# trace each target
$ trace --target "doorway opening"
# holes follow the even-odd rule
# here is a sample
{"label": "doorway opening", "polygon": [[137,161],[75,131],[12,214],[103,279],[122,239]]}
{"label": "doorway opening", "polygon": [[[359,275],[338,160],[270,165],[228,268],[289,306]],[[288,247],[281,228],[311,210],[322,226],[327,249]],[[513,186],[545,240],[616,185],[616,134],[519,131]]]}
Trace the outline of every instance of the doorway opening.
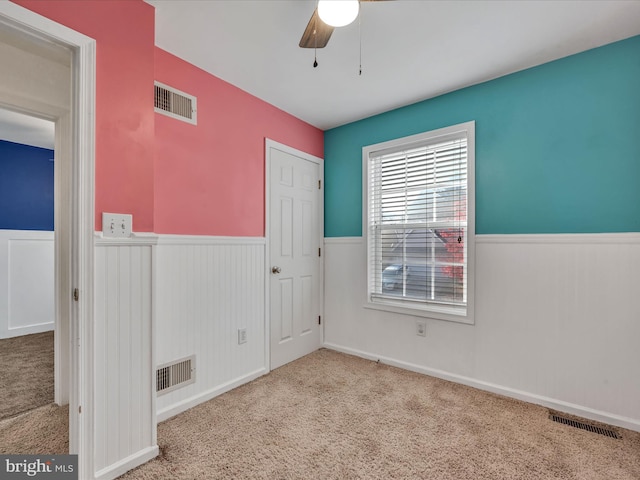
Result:
{"label": "doorway opening", "polygon": [[22,114],[0,108],[0,232],[0,302],[0,372],[3,388],[0,394],[0,421],[54,402],[54,335],[56,316],[55,302],[54,167],[55,125],[52,121]]}
{"label": "doorway opening", "polygon": [[[93,345],[93,268],[95,117],[95,41],[83,35],[11,2],[0,2],[0,51],[3,67],[0,71],[0,107],[49,120],[55,122],[55,219],[55,274],[55,401],[59,404],[69,404],[68,424],[69,452],[78,454],[78,478],[94,478],[93,459]],[[72,301],[72,292],[80,292]],[[60,83],[51,79],[64,79]]]}
{"label": "doorway opening", "polygon": [[[63,183],[59,177],[63,169],[56,167],[56,119],[45,109],[27,114],[21,112],[23,103],[16,97],[7,108],[0,109],[0,201],[3,205],[0,214],[0,338],[0,375],[3,387],[0,397],[0,425],[5,441],[17,441],[31,453],[41,452],[41,438],[28,432],[48,430],[47,441],[50,453],[69,453],[69,426],[68,413],[70,374],[69,308],[65,308],[63,299],[55,296],[62,291],[56,284],[69,255],[56,255],[62,251],[56,240],[67,236],[54,227],[63,224],[58,217],[70,215],[58,201],[62,196],[55,186]],[[25,67],[24,74],[33,73],[29,64],[40,61],[36,51],[21,48],[5,34],[0,49],[0,58],[9,64],[19,60]],[[58,89],[70,89],[70,54],[60,57],[59,70],[69,73],[58,79]],[[16,438],[15,431],[27,432]]]}

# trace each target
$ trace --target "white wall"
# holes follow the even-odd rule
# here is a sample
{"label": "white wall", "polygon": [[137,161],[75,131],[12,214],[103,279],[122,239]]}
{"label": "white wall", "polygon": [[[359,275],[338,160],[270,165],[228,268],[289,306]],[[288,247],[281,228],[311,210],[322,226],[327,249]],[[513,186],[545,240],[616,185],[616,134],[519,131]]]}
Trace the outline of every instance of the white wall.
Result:
{"label": "white wall", "polygon": [[[156,366],[192,355],[196,356],[196,383],[157,397],[158,417],[160,421],[266,373],[265,334],[265,239],[160,235],[158,241],[156,260],[155,316],[157,353]],[[238,328],[247,328],[247,343],[238,344]]]}
{"label": "white wall", "polygon": [[0,230],[0,339],[54,330],[55,320],[54,285],[54,231],[45,231]]}
{"label": "white wall", "polygon": [[152,318],[153,264],[152,239],[97,239],[95,249],[95,331],[96,345],[94,369],[95,387],[94,403],[95,437],[95,463],[96,479],[113,479],[129,469],[157,455],[156,436],[154,357]]}
{"label": "white wall", "polygon": [[366,247],[361,238],[325,238],[325,342],[328,347],[425,373],[640,431],[640,234],[595,234],[591,235],[496,235],[476,237],[476,321],[474,326],[428,319],[426,338],[415,336],[415,317],[363,308],[366,295]]}
{"label": "white wall", "polygon": [[[98,234],[95,251],[95,297],[96,351],[94,371],[96,381],[95,402],[96,431],[104,433],[95,437],[96,479],[111,479],[143,461],[156,455],[156,421],[161,421],[266,373],[265,298],[265,239],[162,235],[136,235],[128,239],[107,239]],[[156,366],[195,354],[196,382],[158,397],[155,391]],[[238,344],[238,328],[247,328],[247,343]]]}

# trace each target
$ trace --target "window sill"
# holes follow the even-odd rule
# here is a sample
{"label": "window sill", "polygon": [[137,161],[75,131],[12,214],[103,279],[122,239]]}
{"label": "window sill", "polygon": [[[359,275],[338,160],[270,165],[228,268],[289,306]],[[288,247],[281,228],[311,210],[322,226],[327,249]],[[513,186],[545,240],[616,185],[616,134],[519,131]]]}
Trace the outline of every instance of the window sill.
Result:
{"label": "window sill", "polygon": [[442,306],[430,305],[422,307],[408,306],[400,302],[395,302],[386,300],[384,301],[366,302],[363,307],[369,309],[385,311],[405,315],[415,316],[466,324],[473,325],[474,323],[473,312],[470,306],[464,307]]}

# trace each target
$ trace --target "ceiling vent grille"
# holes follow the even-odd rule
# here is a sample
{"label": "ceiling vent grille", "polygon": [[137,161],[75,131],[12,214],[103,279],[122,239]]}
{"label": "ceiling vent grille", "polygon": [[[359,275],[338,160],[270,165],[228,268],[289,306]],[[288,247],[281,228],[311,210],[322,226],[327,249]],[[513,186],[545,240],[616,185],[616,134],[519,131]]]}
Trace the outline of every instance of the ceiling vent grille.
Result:
{"label": "ceiling vent grille", "polygon": [[196,97],[187,94],[176,89],[155,81],[154,86],[154,103],[155,111],[173,118],[197,125],[197,101]]}
{"label": "ceiling vent grille", "polygon": [[164,394],[195,382],[195,356],[191,356],[158,367],[156,374],[156,390],[158,394]]}

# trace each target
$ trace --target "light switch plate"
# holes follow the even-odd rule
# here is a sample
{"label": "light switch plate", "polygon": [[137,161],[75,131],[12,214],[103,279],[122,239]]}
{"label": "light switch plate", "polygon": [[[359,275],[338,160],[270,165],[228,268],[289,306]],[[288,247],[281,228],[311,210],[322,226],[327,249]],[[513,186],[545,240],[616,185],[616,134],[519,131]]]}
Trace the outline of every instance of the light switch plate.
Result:
{"label": "light switch plate", "polygon": [[246,328],[240,328],[242,329],[238,329],[238,344],[243,344],[247,342],[247,332]]}
{"label": "light switch plate", "polygon": [[132,231],[132,214],[119,214],[103,212],[102,216],[103,236],[106,237],[126,238],[131,237]]}

